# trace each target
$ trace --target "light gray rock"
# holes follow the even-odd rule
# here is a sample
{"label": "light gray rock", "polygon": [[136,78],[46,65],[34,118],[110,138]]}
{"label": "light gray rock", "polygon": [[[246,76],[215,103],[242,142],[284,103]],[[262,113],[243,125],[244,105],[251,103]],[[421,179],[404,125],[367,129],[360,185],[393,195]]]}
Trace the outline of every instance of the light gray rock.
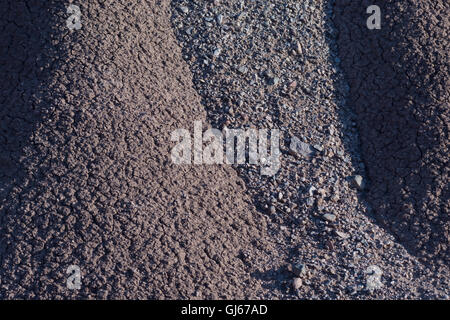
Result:
{"label": "light gray rock", "polygon": [[322,216],[324,220],[331,222],[335,222],[337,218],[336,215],[327,213],[328,214],[325,214]]}
{"label": "light gray rock", "polygon": [[218,14],[220,15],[217,15],[216,19],[218,24],[221,25],[222,25],[224,21],[224,16],[222,14]]}
{"label": "light gray rock", "polygon": [[352,187],[357,189],[361,191],[362,190],[363,190],[365,186],[364,183],[363,177],[359,175],[358,175],[351,177],[351,185]]}
{"label": "light gray rock", "polygon": [[299,290],[301,287],[303,283],[302,284],[302,279],[298,278],[294,278],[292,284],[294,290]]}
{"label": "light gray rock", "polygon": [[178,9],[179,11],[185,14],[189,13],[189,11],[188,7],[184,6],[179,6]]}
{"label": "light gray rock", "polygon": [[309,144],[305,143],[296,137],[294,135],[291,139],[290,147],[290,151],[289,152],[293,155],[299,157],[307,158],[311,158],[314,154],[314,150],[312,148]]}
{"label": "light gray rock", "polygon": [[350,235],[341,231],[336,231],[336,233],[340,238],[345,240],[349,238],[350,236]]}
{"label": "light gray rock", "polygon": [[248,68],[245,66],[240,66],[238,70],[239,73],[242,74],[246,74],[248,72]]}

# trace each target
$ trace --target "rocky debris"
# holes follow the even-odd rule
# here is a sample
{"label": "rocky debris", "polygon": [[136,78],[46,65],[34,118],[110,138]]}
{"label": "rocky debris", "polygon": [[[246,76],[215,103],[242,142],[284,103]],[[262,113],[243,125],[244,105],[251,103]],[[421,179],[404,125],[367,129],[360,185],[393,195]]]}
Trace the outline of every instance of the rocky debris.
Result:
{"label": "rocky debris", "polygon": [[364,181],[362,176],[360,175],[356,175],[351,177],[351,186],[361,191],[364,189]]}
{"label": "rocky debris", "polygon": [[244,75],[248,72],[248,68],[245,66],[240,66],[238,69],[239,73],[243,75]]}
{"label": "rocky debris", "polygon": [[338,231],[335,231],[336,233],[340,238],[345,240],[349,238],[350,236],[350,235],[344,232],[340,231],[336,230]]}
{"label": "rocky debris", "polygon": [[365,27],[361,22],[368,1],[362,0],[335,0],[333,21],[340,34],[337,40],[341,60],[340,65],[349,82],[348,104],[356,114],[350,125],[358,128],[361,140],[361,154],[367,167],[366,175],[370,182],[370,189],[364,196],[372,207],[378,222],[396,235],[399,242],[407,248],[410,253],[419,257],[426,266],[444,265],[446,269],[450,264],[450,222],[449,215],[450,181],[448,168],[450,143],[449,134],[450,105],[449,76],[450,72],[448,35],[450,28],[448,0],[379,1],[377,4],[385,17],[382,27],[376,32]]}
{"label": "rocky debris", "polygon": [[301,287],[303,283],[302,279],[298,278],[294,278],[292,282],[293,289],[295,290],[299,290]]}
{"label": "rocky debris", "polygon": [[[228,166],[181,166],[170,162],[171,136],[178,128],[190,129],[194,121],[206,121],[206,113],[192,85],[192,76],[174,36],[170,21],[171,1],[142,1],[108,0],[78,1],[84,20],[81,30],[70,32],[65,26],[67,1],[47,1],[4,0],[0,6],[2,11],[0,46],[0,102],[0,299],[26,300],[105,299],[189,299],[199,295],[205,299],[264,297],[269,291],[252,275],[270,264],[271,253],[278,251],[266,229],[268,216],[256,210],[235,171]],[[69,266],[76,266],[83,276],[80,290],[71,290],[68,286],[71,275],[66,273]],[[193,11],[174,10],[177,14],[188,17]]]}
{"label": "rocky debris", "polygon": [[290,153],[295,156],[301,157],[308,158],[312,157],[314,155],[314,151],[312,147],[309,144],[305,143],[298,138],[297,137],[293,137],[291,138],[290,149]]}
{"label": "rocky debris", "polygon": [[[284,283],[286,261],[308,261],[307,277],[302,276],[301,294],[310,299],[413,299],[448,298],[448,169],[448,143],[446,126],[448,122],[448,72],[446,36],[449,24],[444,18],[447,3],[442,0],[380,1],[385,17],[382,30],[371,32],[361,22],[368,1],[274,0],[203,0],[141,1],[131,5],[123,0],[79,2],[89,21],[79,33],[64,31],[64,4],[6,0],[7,19],[0,20],[0,28],[7,31],[1,39],[1,94],[0,193],[1,238],[0,294],[1,298],[154,298],[158,299],[221,298],[296,298]],[[321,156],[307,157],[283,153],[281,170],[274,176],[262,177],[254,165],[178,167],[168,162],[168,142],[174,129],[191,128],[192,120],[206,120],[200,97],[212,127],[259,128],[281,129],[281,150],[288,150],[289,137],[296,136],[314,146]],[[65,279],[65,265],[80,263],[87,285],[79,292],[68,291],[54,279]],[[345,179],[356,172],[370,175],[372,193],[368,195],[376,215]],[[409,252],[390,233],[373,222],[374,215],[408,246]],[[332,211],[339,219],[338,224],[323,223],[321,216]],[[378,267],[365,273],[367,265],[383,265],[383,280]],[[342,237],[332,232],[339,226],[350,237]],[[423,264],[411,252],[428,258]],[[364,291],[361,275],[370,280]],[[344,81],[340,67],[344,67],[349,84]],[[366,173],[359,146],[369,167]],[[114,17],[115,29],[104,18]],[[172,28],[169,22],[169,5],[172,5]],[[313,184],[317,188],[308,196],[307,188]],[[41,37],[32,37],[38,24]],[[247,185],[240,184],[236,170]],[[342,56],[336,55],[338,41]],[[174,43],[173,31],[180,42]]]}
{"label": "rocky debris", "polygon": [[275,206],[270,206],[270,212],[271,214],[275,214],[276,213],[276,209]]}
{"label": "rocky debris", "polygon": [[295,49],[296,53],[299,55],[303,55],[303,51],[302,46],[300,42],[296,42]]}
{"label": "rocky debris", "polygon": [[[309,298],[365,298],[360,282],[367,265],[376,263],[383,266],[385,276],[393,277],[401,270],[405,275],[414,270],[410,280],[403,276],[393,284],[377,291],[377,298],[397,298],[414,297],[411,288],[422,288],[421,297],[435,297],[433,281],[437,278],[448,279],[446,271],[432,272],[422,266],[397,243],[390,233],[373,223],[371,210],[352,185],[349,177],[356,173],[365,176],[365,167],[359,150],[360,144],[356,123],[357,117],[346,102],[350,87],[344,80],[339,64],[347,63],[345,51],[339,58],[336,44],[338,34],[331,20],[334,15],[347,7],[354,9],[353,1],[343,1],[342,8],[336,8],[333,1],[258,0],[254,1],[225,0],[215,3],[205,0],[193,2],[174,0],[173,7],[190,4],[191,12],[187,15],[180,15],[175,9],[172,21],[185,58],[193,74],[194,86],[201,96],[212,127],[257,128],[279,129],[282,134],[280,145],[282,151],[280,171],[274,177],[262,177],[257,167],[245,164],[235,167],[253,198],[254,203],[270,217],[271,230],[276,231],[276,241],[287,254],[285,261],[278,261],[275,256],[268,269],[279,270],[279,266],[298,258],[310,262],[312,267],[308,269],[308,279],[303,279],[302,294]],[[285,286],[274,280],[271,284],[273,298],[297,298],[283,291]],[[217,17],[218,13],[226,17],[222,26],[217,23],[210,27],[204,26],[204,17]],[[202,60],[220,47],[223,52],[206,66]],[[307,144],[295,152],[289,149],[293,137]],[[323,220],[321,216],[331,212],[338,218],[334,223]],[[192,26],[196,30],[189,36],[183,31]],[[353,23],[365,15],[365,9],[359,3],[361,14]],[[245,74],[239,73],[238,68],[245,65],[248,69]],[[440,284],[437,290],[442,294],[445,286]],[[334,233],[338,226],[345,234]],[[274,278],[282,278],[282,274],[275,272]],[[329,265],[335,266],[334,270],[326,270]],[[361,81],[358,87],[363,87],[365,81]],[[280,191],[284,197],[278,199]],[[358,288],[354,292],[347,288]]]}
{"label": "rocky debris", "polygon": [[336,215],[327,213],[328,214],[325,214],[322,216],[324,220],[331,222],[335,222],[337,218]]}
{"label": "rocky debris", "polygon": [[292,273],[297,277],[302,277],[306,275],[307,269],[306,265],[301,263],[295,263],[288,265],[287,270]]}
{"label": "rocky debris", "polygon": [[178,10],[184,14],[188,14],[189,12],[189,8],[185,6],[180,6],[179,5]]}

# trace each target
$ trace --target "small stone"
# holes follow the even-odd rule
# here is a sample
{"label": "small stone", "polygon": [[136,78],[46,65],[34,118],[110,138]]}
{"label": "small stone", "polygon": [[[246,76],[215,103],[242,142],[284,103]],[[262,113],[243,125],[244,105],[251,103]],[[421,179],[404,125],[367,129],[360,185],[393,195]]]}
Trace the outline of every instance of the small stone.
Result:
{"label": "small stone", "polygon": [[322,146],[317,144],[313,146],[313,148],[320,152],[322,152],[324,150]]}
{"label": "small stone", "polygon": [[314,204],[314,198],[310,197],[306,200],[307,207],[308,206],[313,206]]}
{"label": "small stone", "polygon": [[185,14],[186,14],[190,11],[189,10],[186,6],[179,6],[178,9],[179,11]]}
{"label": "small stone", "polygon": [[298,55],[302,55],[303,53],[302,47],[300,42],[297,42],[295,46],[295,50]]}
{"label": "small stone", "polygon": [[301,277],[305,275],[307,270],[306,265],[299,263],[293,263],[293,264],[288,266],[288,271],[292,272],[296,277]]}
{"label": "small stone", "polygon": [[240,66],[238,70],[240,72],[238,73],[245,74],[248,72],[248,68],[245,66],[241,66],[241,68]]}
{"label": "small stone", "polygon": [[302,279],[298,278],[294,278],[292,284],[294,290],[299,290],[301,288],[302,284]]}
{"label": "small stone", "polygon": [[279,200],[283,199],[283,194],[284,193],[280,192],[278,194],[278,200]]}
{"label": "small stone", "polygon": [[359,175],[358,175],[351,177],[351,186],[361,191],[362,190],[364,189],[364,184],[363,177]]}
{"label": "small stone", "polygon": [[223,24],[224,16],[221,14],[219,14],[216,19],[218,24],[221,25]]}
{"label": "small stone", "polygon": [[324,214],[323,217],[324,220],[331,222],[335,222],[337,218],[334,214]]}
{"label": "small stone", "polygon": [[187,28],[185,32],[187,33],[185,34],[191,35],[193,30],[193,27],[188,27],[190,28]]}
{"label": "small stone", "polygon": [[275,206],[271,206],[270,208],[270,212],[271,214],[275,214],[276,213],[276,209]]}
{"label": "small stone", "polygon": [[291,139],[290,148],[289,152],[293,155],[296,156],[301,156],[306,158],[310,158],[314,155],[314,151],[309,144],[303,142],[299,139],[297,137],[293,136]]}
{"label": "small stone", "polygon": [[336,233],[340,238],[344,239],[344,240],[349,238],[350,236],[346,233],[340,231],[336,231]]}
{"label": "small stone", "polygon": [[219,56],[221,52],[221,48],[217,48],[214,52],[213,55],[214,57],[218,57]]}

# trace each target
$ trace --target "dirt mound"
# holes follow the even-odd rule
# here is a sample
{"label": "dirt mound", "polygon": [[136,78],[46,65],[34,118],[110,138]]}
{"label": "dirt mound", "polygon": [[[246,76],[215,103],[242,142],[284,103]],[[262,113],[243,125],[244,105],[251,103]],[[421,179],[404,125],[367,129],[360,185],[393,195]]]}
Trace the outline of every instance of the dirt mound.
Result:
{"label": "dirt mound", "polygon": [[[0,73],[0,288],[0,298],[245,298],[376,299],[448,298],[448,268],[443,265],[430,271],[432,264],[422,264],[375,221],[359,190],[350,187],[349,175],[369,173],[368,194],[379,221],[399,237],[412,253],[436,261],[448,261],[448,89],[448,54],[445,50],[449,5],[432,1],[380,4],[384,17],[381,30],[366,29],[367,1],[251,1],[172,1],[172,13],[169,0],[131,2],[122,0],[80,2],[82,28],[70,31],[66,25],[68,1],[3,1],[0,7]],[[236,168],[248,187],[229,166],[178,166],[171,161],[171,133],[176,129],[193,130],[195,121],[206,119],[216,127],[227,124],[237,127],[279,128],[289,135],[301,137],[317,151],[313,159],[298,159],[287,151],[288,140],[281,142],[282,166],[275,177],[261,177],[258,171],[244,166]],[[365,165],[359,161],[358,138],[353,115],[345,103],[346,83],[341,79],[335,40],[337,33],[329,19],[333,14],[339,31],[340,58],[351,86],[350,101],[357,114]],[[66,285],[68,266],[77,265],[83,277],[80,290],[69,290]],[[368,271],[375,267],[382,272],[381,287],[373,292],[366,288]],[[293,275],[302,277],[302,288],[292,290]],[[184,53],[175,42],[173,30],[184,47]],[[191,71],[198,93],[192,87]],[[208,112],[201,107],[199,94]]]}
{"label": "dirt mound", "polygon": [[[395,234],[411,252],[425,259],[448,263],[450,258],[449,233],[449,187],[448,182],[449,128],[449,66],[448,39],[450,6],[447,1],[418,0],[412,1],[364,1],[336,0],[334,21],[339,32],[338,41],[342,65],[351,88],[349,101],[358,114],[358,125],[361,138],[362,150],[370,179],[368,197],[376,212],[378,220]],[[381,29],[370,30],[366,27],[367,9],[371,5],[378,5],[381,9]]]}
{"label": "dirt mound", "polygon": [[[169,16],[168,1],[144,1],[134,5],[127,1],[90,1],[81,3],[82,29],[70,31],[66,26],[66,1],[28,2],[13,0],[1,4],[1,50],[0,128],[1,132],[0,283],[0,298],[240,298],[260,296],[258,284],[250,276],[259,266],[244,256],[259,257],[258,246],[270,251],[272,246],[265,239],[265,220],[254,209],[243,194],[243,184],[232,169],[225,166],[177,166],[170,161],[171,131],[180,128],[193,129],[193,121],[206,118],[191,84],[190,74],[180,57],[181,53],[173,38]],[[66,270],[71,265],[79,265],[83,277],[80,291],[71,291],[66,288]]]}

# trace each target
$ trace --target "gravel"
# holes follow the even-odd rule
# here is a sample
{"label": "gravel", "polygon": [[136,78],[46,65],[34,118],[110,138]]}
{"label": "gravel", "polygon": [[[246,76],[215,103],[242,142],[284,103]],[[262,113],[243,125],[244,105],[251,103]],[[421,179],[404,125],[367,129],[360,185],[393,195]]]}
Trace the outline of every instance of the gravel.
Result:
{"label": "gravel", "polygon": [[[438,297],[448,291],[448,271],[432,271],[432,266],[424,266],[412,255],[385,229],[376,222],[375,213],[360,195],[366,180],[366,167],[361,156],[356,115],[347,102],[350,87],[344,79],[337,44],[338,33],[333,24],[334,1],[234,1],[230,0],[189,2],[178,0],[173,2],[174,7],[190,3],[191,12],[187,15],[172,14],[172,22],[177,38],[183,49],[183,56],[193,75],[194,87],[200,95],[212,128],[261,128],[278,129],[282,132],[281,151],[281,170],[273,177],[260,176],[257,166],[245,165],[235,166],[253,199],[253,204],[268,216],[274,240],[280,245],[268,268],[274,270],[283,270],[283,265],[290,265],[290,261],[300,259],[315,266],[297,293],[303,298],[344,299]],[[296,298],[287,289],[286,283],[293,280],[280,271],[265,280],[272,289],[270,296],[276,298]],[[389,284],[378,290],[366,291],[364,277],[367,267],[375,264],[381,267]],[[223,24],[204,25],[203,17],[220,15],[226,17]],[[219,46],[223,51],[207,65],[202,62]],[[276,196],[281,192],[287,195],[281,202]],[[190,36],[183,31],[189,28],[195,29]]]}
{"label": "gravel", "polygon": [[[443,18],[449,6],[442,0],[385,1],[381,4],[386,23],[381,30],[369,31],[364,24],[366,0],[219,0],[136,2],[117,0],[80,3],[84,27],[70,31],[66,28],[66,7],[63,3],[8,1],[3,8],[8,17],[0,21],[5,36],[1,40],[1,62],[0,157],[0,299],[354,299],[449,299],[448,140],[448,21]],[[192,128],[194,121],[204,121],[205,127],[275,129],[280,131],[281,168],[274,176],[264,176],[255,164],[178,166],[169,160],[171,135],[178,128]],[[66,288],[66,267],[74,264],[83,272],[80,290]]]}

